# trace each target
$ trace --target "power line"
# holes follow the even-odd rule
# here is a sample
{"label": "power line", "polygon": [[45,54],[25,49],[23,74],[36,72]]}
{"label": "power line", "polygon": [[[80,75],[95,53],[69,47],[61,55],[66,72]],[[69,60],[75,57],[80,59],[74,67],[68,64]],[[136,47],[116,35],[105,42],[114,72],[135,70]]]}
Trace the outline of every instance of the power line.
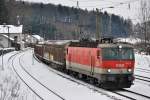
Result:
{"label": "power line", "polygon": [[79,9],[79,2],[77,0],[77,9]]}
{"label": "power line", "polygon": [[[93,1],[89,0],[81,0],[78,2],[96,2],[94,1],[101,2],[107,2],[116,3],[116,2],[105,0],[91,0]],[[70,0],[68,1],[77,2],[77,0],[76,0]]]}
{"label": "power line", "polygon": [[[109,2],[114,4],[112,5],[111,3],[110,5],[108,4],[106,5],[105,3],[105,7],[110,6],[112,6],[116,7],[122,5],[128,4],[128,7],[131,8],[129,6],[132,6],[130,4],[141,0],[131,0],[123,2],[116,2],[103,0],[94,0],[90,1],[92,0],[88,0],[80,1],[78,0],[78,2],[97,2],[95,1],[100,2]],[[86,6],[80,6],[83,7],[95,7],[93,8],[100,6],[103,6],[101,5],[92,5],[88,6],[84,5]],[[68,0],[70,1],[77,2],[77,0]],[[104,7],[102,7],[102,8],[103,8]]]}
{"label": "power line", "polygon": [[107,2],[120,4],[121,3],[130,3],[135,2],[140,0],[131,0],[123,2],[118,2],[105,0],[69,0],[67,1],[78,2],[76,1],[83,2],[97,2],[95,1],[100,2]]}

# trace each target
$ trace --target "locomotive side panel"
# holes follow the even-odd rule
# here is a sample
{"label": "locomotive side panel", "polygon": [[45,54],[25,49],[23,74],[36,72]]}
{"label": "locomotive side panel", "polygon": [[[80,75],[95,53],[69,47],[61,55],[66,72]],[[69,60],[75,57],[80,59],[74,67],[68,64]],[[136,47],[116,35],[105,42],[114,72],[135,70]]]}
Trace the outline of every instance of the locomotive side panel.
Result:
{"label": "locomotive side panel", "polygon": [[[134,79],[133,73],[134,65],[134,58],[132,54],[132,53],[129,53],[130,56],[128,56],[124,57],[125,54],[117,57],[120,57],[118,58],[117,58],[113,55],[108,54],[108,53],[104,55],[103,54],[105,51],[100,48],[74,47],[68,47],[66,58],[66,68],[73,71],[98,79],[100,82],[107,86],[111,86],[112,82],[117,88],[117,86],[121,88],[129,88],[131,85]],[[117,51],[120,50],[116,48],[115,50],[116,53],[123,52],[127,53],[129,51],[133,52],[131,48],[126,50],[126,49],[123,48],[121,51]],[[112,58],[103,57],[107,55],[108,57],[108,55],[112,57]],[[110,51],[113,48],[109,48]]]}
{"label": "locomotive side panel", "polygon": [[100,68],[101,64],[100,66],[101,63],[100,56],[98,53],[101,51],[97,48],[91,48],[75,47],[69,47],[68,50],[68,52],[66,56],[66,68],[72,70],[73,70],[80,73],[86,74],[90,76],[94,76],[95,72],[95,67],[98,68]]}

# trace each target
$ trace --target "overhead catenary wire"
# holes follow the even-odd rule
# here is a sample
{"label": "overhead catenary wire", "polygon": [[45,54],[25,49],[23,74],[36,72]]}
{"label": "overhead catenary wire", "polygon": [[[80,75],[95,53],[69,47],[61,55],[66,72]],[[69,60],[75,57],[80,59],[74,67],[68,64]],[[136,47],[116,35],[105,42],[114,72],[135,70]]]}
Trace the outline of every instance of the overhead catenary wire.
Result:
{"label": "overhead catenary wire", "polygon": [[115,3],[117,2],[105,0],[91,0],[93,1],[89,0],[68,0],[74,2],[80,1],[78,2],[106,2]]}
{"label": "overhead catenary wire", "polygon": [[[123,2],[115,2],[115,1],[110,1],[110,0],[108,1],[108,0],[93,0],[91,1],[91,0],[68,0],[73,2],[77,2],[78,1],[78,2],[84,3],[84,2],[89,2],[90,3],[90,5],[80,5],[80,6],[82,8],[83,6],[84,8],[89,8],[90,7],[90,8],[104,8],[109,6],[113,6],[115,8],[121,6],[121,5],[125,5],[126,3],[129,9],[131,8],[131,3],[133,3],[141,0],[128,0]],[[97,4],[96,5],[91,5],[91,2],[95,3],[94,2],[109,2],[107,4],[105,4],[105,7],[104,4],[98,5]],[[109,4],[108,4],[109,3]],[[130,7],[129,7],[130,6]]]}
{"label": "overhead catenary wire", "polygon": [[[84,2],[97,2],[95,1],[100,2],[105,2],[116,3],[120,3],[122,2],[118,2],[111,0],[91,0],[93,1],[89,0],[69,0],[67,1],[77,2],[75,1]],[[127,2],[134,2],[139,0],[127,0],[129,1],[124,1]]]}

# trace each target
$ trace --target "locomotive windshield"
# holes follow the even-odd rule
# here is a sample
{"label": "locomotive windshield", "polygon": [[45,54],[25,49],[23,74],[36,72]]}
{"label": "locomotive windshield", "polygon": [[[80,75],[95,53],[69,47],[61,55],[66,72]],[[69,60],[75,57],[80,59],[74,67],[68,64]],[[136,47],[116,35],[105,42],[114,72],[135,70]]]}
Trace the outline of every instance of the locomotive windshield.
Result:
{"label": "locomotive windshield", "polygon": [[134,53],[132,48],[121,48],[121,50],[118,48],[103,48],[102,51],[102,58],[105,59],[114,60],[112,59],[117,60],[121,60],[119,59],[124,60],[130,60],[134,59]]}

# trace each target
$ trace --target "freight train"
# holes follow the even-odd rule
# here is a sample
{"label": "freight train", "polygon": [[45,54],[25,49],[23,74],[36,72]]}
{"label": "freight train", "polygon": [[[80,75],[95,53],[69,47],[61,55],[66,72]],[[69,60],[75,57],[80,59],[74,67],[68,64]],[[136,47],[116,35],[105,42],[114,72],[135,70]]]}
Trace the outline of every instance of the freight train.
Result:
{"label": "freight train", "polygon": [[52,63],[56,64],[58,68],[64,69],[67,73],[72,74],[80,78],[83,78],[89,80],[94,83],[98,84],[101,87],[109,89],[116,88],[131,88],[129,87],[133,84],[134,78],[134,65],[135,61],[134,54],[134,50],[132,45],[123,43],[115,43],[110,40],[104,41],[106,40],[100,42],[96,41],[88,41],[70,42],[63,44],[59,44],[55,43],[40,45],[35,45],[34,50],[36,57],[50,64]]}

